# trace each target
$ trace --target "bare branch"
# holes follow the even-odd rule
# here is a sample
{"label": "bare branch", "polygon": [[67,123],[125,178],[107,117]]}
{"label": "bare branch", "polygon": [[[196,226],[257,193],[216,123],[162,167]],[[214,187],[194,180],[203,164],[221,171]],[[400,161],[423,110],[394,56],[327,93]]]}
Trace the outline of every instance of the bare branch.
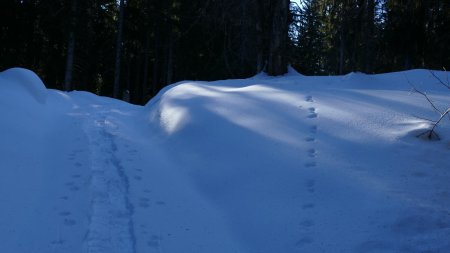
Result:
{"label": "bare branch", "polygon": [[427,101],[428,101],[435,111],[439,113],[441,115],[444,113],[438,108],[437,108],[430,98],[427,95],[427,94],[415,88],[415,86],[410,83],[409,80],[408,81],[412,88],[412,91],[417,93],[420,94],[425,97]]}
{"label": "bare branch", "polygon": [[433,120],[422,117],[416,115],[412,115],[413,117],[423,120],[428,121],[434,123],[437,121]]}
{"label": "bare branch", "polygon": [[446,83],[441,79],[431,70],[429,70],[431,74],[432,74],[434,78],[436,78],[439,82],[440,83],[447,88],[450,89],[450,85],[448,79],[448,74],[447,77],[447,83]]}
{"label": "bare branch", "polygon": [[417,137],[421,137],[424,136],[429,140],[440,140],[440,138],[438,134],[436,133],[435,129],[443,118],[447,115],[450,115],[450,108],[448,108],[441,116],[433,125],[431,129],[424,132],[418,135],[417,136]]}

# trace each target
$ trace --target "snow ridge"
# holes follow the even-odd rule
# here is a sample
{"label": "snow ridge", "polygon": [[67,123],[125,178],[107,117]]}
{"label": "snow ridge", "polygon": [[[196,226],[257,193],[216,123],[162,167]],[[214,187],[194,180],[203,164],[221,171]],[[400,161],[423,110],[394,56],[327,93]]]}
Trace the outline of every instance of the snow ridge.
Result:
{"label": "snow ridge", "polygon": [[84,252],[91,253],[132,253],[136,252],[136,242],[132,217],[134,211],[133,207],[128,198],[129,182],[123,166],[121,164],[119,159],[116,155],[117,151],[117,146],[115,142],[115,136],[110,131],[115,128],[115,124],[110,121],[109,121],[102,112],[91,115],[89,122],[85,125],[85,130],[89,140],[89,148],[91,156],[91,167],[92,173],[90,185],[91,191],[91,211],[88,231],[84,245]]}

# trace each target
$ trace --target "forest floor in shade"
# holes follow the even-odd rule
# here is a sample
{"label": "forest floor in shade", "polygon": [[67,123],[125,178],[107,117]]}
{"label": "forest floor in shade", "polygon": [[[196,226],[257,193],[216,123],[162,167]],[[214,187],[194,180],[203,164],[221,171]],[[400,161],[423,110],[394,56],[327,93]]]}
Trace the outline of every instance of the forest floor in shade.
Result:
{"label": "forest floor in shade", "polygon": [[[438,108],[446,109],[450,104],[450,93],[427,69],[372,75],[353,73],[342,76],[304,76],[292,70],[283,77],[270,77],[262,74],[246,79],[209,82],[185,81],[168,86],[143,107],[81,91],[65,92],[48,89],[33,72],[22,69],[12,69],[0,73],[0,206],[0,252],[87,252],[95,253],[176,252],[250,252],[356,252],[450,252],[450,119],[445,118],[437,129],[441,141],[426,141],[415,136],[430,127],[430,120],[439,117],[423,96],[411,91],[411,84],[428,95]],[[434,72],[443,80],[448,80],[445,72]]]}

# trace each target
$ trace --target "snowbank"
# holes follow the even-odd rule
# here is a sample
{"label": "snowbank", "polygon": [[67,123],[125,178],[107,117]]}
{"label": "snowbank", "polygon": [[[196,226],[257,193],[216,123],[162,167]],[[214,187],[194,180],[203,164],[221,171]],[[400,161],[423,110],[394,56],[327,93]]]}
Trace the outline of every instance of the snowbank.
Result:
{"label": "snowbank", "polygon": [[[438,144],[429,144],[415,138],[414,134],[429,128],[429,123],[419,117],[432,118],[437,116],[423,97],[410,92],[412,84],[425,91],[440,106],[450,105],[450,95],[427,70],[414,70],[405,72],[372,75],[353,73],[344,76],[308,77],[293,72],[283,77],[275,78],[261,74],[247,80],[229,80],[206,83],[202,82],[182,82],[163,91],[145,107],[145,117],[160,146],[167,149],[177,170],[189,177],[200,194],[224,213],[236,237],[246,248],[246,252],[372,252],[381,248],[391,252],[400,252],[404,248],[423,250],[450,249],[447,239],[450,231],[450,219],[442,208],[450,203],[430,188],[440,187],[449,188],[441,177],[430,176],[435,173],[447,178],[449,164],[444,154],[448,148],[450,127],[447,121],[438,128],[445,141]],[[419,162],[424,153],[434,157],[426,159],[430,165]],[[415,228],[426,226],[426,232],[420,232]],[[441,222],[444,226],[427,225]],[[443,79],[446,73],[437,72]]]}
{"label": "snowbank", "polygon": [[[165,88],[144,107],[134,106],[114,99],[101,97],[87,92],[65,92],[45,89],[42,83],[32,72],[19,68],[0,73],[0,201],[0,252],[197,252],[264,252],[448,252],[450,248],[450,185],[448,153],[450,146],[450,125],[447,119],[437,129],[443,139],[439,142],[426,142],[415,137],[416,132],[427,129],[430,123],[423,118],[435,119],[437,115],[422,95],[410,92],[411,84],[427,93],[437,106],[444,107],[450,104],[449,92],[426,69],[375,75],[353,73],[343,76],[304,76],[292,70],[283,77],[269,77],[262,74],[249,79],[208,82],[184,81]],[[442,80],[446,80],[446,72],[435,72]]]}
{"label": "snowbank", "polygon": [[4,95],[5,92],[22,92],[27,95],[35,99],[38,103],[45,104],[47,96],[47,91],[45,86],[40,78],[33,72],[29,70],[21,68],[11,68],[0,73],[0,89],[2,90],[1,94]]}

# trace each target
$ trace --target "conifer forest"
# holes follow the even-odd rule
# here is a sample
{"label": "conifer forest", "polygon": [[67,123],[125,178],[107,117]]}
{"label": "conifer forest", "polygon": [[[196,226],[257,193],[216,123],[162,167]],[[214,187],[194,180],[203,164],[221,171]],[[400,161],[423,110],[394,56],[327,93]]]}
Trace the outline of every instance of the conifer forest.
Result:
{"label": "conifer forest", "polygon": [[265,71],[270,75],[280,75],[285,73],[289,64],[304,75],[324,75],[345,74],[350,72],[379,73],[417,68],[442,69],[450,67],[450,0],[302,0],[298,1],[280,0],[59,0],[1,0],[0,5],[0,71],[13,67],[23,67],[35,71],[49,88],[68,90],[86,90],[100,95],[115,97],[142,105],[166,85],[182,80],[212,80],[250,77],[261,71]]}

